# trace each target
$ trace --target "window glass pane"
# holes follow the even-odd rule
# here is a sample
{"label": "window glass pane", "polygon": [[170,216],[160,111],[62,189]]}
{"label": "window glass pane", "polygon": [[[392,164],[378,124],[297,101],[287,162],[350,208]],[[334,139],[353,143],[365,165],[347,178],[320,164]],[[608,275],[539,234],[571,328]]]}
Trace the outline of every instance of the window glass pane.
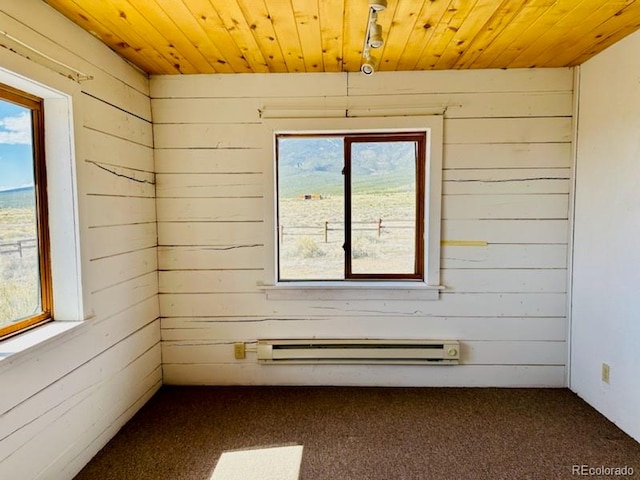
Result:
{"label": "window glass pane", "polygon": [[417,144],[413,141],[390,141],[386,142],[355,142],[351,144],[351,266],[353,274],[412,274],[416,272],[415,266],[416,224],[416,156]]}
{"label": "window glass pane", "polygon": [[344,279],[344,180],[342,175],[344,150],[342,137],[278,137],[278,192],[279,280],[329,280]]}
{"label": "window glass pane", "polygon": [[24,318],[42,313],[37,232],[37,221],[31,115],[31,110],[0,100],[0,329]]}

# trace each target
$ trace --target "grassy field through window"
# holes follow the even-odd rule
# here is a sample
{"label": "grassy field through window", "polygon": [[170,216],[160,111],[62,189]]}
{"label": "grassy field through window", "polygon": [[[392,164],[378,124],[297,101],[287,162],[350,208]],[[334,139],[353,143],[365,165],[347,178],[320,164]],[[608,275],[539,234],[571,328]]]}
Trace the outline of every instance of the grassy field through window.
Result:
{"label": "grassy field through window", "polygon": [[[331,196],[314,199],[292,197],[280,199],[280,220],[281,224],[280,239],[280,278],[302,279],[306,278],[336,280],[344,278],[344,253],[342,246],[344,239],[344,200],[342,196]],[[354,204],[362,206],[357,210],[362,213],[353,227],[352,255],[361,270],[393,270],[399,265],[411,265],[414,259],[414,251],[406,245],[413,245],[415,234],[414,220],[406,211],[412,211],[415,201],[415,192],[390,192],[382,194],[357,195],[353,196]]]}
{"label": "grassy field through window", "polygon": [[0,327],[29,316],[39,313],[41,310],[39,288],[39,273],[34,189],[30,187],[21,189],[0,192]]}

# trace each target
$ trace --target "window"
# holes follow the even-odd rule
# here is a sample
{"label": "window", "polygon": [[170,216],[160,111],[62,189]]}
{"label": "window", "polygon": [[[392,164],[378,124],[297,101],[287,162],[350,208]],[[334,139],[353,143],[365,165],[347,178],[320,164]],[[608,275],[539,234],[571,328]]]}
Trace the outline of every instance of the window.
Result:
{"label": "window", "polygon": [[51,319],[53,303],[52,297],[47,208],[47,195],[44,150],[44,121],[43,100],[8,86],[0,85],[0,337]]}
{"label": "window", "polygon": [[278,280],[283,281],[382,280],[423,281],[425,264],[425,223],[426,131],[416,132],[324,134],[284,134],[276,135],[278,262]]}

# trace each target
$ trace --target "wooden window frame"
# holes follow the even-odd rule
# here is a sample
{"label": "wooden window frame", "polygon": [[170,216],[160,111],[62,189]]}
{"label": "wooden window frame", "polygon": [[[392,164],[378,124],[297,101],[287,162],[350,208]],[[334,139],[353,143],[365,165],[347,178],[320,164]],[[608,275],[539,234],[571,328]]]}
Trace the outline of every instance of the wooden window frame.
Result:
{"label": "wooden window frame", "polygon": [[[424,275],[424,215],[425,181],[426,133],[408,133],[350,134],[344,136],[345,186],[345,280],[422,280]],[[416,205],[414,260],[414,272],[410,274],[377,274],[373,273],[361,274],[354,273],[352,268],[351,237],[352,231],[351,226],[352,200],[351,189],[352,183],[351,175],[352,145],[356,143],[369,143],[398,142],[403,141],[408,142],[415,141],[417,146],[415,162],[416,190],[415,207]]]}
{"label": "wooden window frame", "polygon": [[[344,213],[345,224],[344,251],[345,263],[343,279],[329,281],[347,282],[360,281],[424,281],[425,263],[425,248],[424,244],[425,226],[426,166],[427,133],[423,131],[408,131],[410,132],[342,133],[297,134],[293,133],[276,134],[275,142],[276,164],[276,201],[277,229],[280,223],[279,200],[280,194],[278,185],[279,171],[279,139],[284,138],[318,138],[327,137],[342,138],[344,149],[343,156],[344,194],[345,198]],[[354,143],[395,142],[416,142],[416,205],[414,261],[414,272],[406,274],[376,273],[367,273],[363,274],[353,273],[351,249],[351,147]],[[277,272],[278,282],[294,283],[299,282],[327,282],[327,280],[313,279],[281,279],[280,274],[280,245],[278,241],[277,266]]]}
{"label": "wooden window frame", "polygon": [[35,96],[0,83],[0,100],[7,101],[31,110],[32,136],[32,150],[33,154],[35,202],[38,246],[40,291],[42,312],[38,315],[30,316],[0,328],[0,338],[15,334],[24,330],[49,321],[53,319],[53,298],[48,221],[46,170],[44,133],[44,100]]}

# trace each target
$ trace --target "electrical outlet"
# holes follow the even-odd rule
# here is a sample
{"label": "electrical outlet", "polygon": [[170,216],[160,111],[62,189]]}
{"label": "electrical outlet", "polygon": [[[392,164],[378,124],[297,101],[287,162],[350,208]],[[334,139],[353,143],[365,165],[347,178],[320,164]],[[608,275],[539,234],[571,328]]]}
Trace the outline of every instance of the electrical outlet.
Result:
{"label": "electrical outlet", "polygon": [[245,344],[242,342],[237,342],[233,344],[234,346],[234,353],[235,359],[245,359],[246,357],[246,351]]}
{"label": "electrical outlet", "polygon": [[602,367],[601,372],[602,381],[608,384],[609,384],[610,378],[610,366],[606,363],[602,363]]}

